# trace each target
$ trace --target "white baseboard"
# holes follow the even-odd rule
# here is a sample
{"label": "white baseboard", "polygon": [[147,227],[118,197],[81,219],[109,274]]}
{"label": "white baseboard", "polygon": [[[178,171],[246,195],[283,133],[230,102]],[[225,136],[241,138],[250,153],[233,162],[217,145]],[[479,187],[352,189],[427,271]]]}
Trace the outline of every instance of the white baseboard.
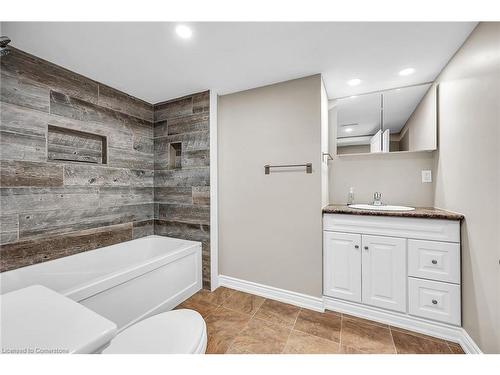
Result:
{"label": "white baseboard", "polygon": [[469,354],[482,354],[482,352],[480,348],[479,347],[470,336],[465,329],[462,328],[462,337],[459,342],[465,352]]}
{"label": "white baseboard", "polygon": [[212,292],[220,286],[221,286],[219,279],[219,275],[215,276],[212,275],[211,280],[211,284],[210,289]]}
{"label": "white baseboard", "polygon": [[438,322],[434,322],[405,314],[359,304],[328,297],[324,297],[324,304],[326,309],[348,314],[355,316],[406,329],[423,334],[459,343],[465,352],[469,354],[478,354],[482,353],[477,345],[462,327],[452,326]]}
{"label": "white baseboard", "polygon": [[282,302],[317,311],[322,312],[324,311],[323,297],[316,297],[282,289],[257,283],[222,275],[219,275],[219,285],[234,289],[236,290],[253,294]]}

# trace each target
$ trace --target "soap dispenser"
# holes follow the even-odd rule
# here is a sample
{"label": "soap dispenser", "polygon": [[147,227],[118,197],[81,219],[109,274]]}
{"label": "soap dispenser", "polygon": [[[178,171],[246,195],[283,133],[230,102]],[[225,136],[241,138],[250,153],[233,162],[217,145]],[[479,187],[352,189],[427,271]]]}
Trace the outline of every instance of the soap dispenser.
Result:
{"label": "soap dispenser", "polygon": [[347,205],[351,205],[354,204],[354,188],[352,187],[350,187],[348,195],[347,204]]}

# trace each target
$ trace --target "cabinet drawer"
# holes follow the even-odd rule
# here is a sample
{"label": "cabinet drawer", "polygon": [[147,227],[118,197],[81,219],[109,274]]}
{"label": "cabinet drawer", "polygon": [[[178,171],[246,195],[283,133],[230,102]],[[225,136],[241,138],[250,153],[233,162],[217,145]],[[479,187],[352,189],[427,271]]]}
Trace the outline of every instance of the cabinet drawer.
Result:
{"label": "cabinet drawer", "polygon": [[413,240],[408,240],[408,274],[411,276],[459,284],[460,282],[460,245],[457,243],[450,243],[433,241]]}
{"label": "cabinet drawer", "polygon": [[416,316],[455,325],[461,325],[460,285],[412,278],[410,276],[409,281],[409,313]]}

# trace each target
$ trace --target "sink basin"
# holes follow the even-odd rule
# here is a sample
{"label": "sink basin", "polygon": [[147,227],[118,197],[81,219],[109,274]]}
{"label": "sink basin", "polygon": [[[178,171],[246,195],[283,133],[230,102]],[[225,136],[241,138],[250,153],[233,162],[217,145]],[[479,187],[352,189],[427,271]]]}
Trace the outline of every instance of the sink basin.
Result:
{"label": "sink basin", "polygon": [[386,205],[379,205],[381,206],[366,204],[354,204],[347,206],[350,208],[363,210],[367,210],[388,211],[411,211],[415,210],[415,208],[406,206]]}

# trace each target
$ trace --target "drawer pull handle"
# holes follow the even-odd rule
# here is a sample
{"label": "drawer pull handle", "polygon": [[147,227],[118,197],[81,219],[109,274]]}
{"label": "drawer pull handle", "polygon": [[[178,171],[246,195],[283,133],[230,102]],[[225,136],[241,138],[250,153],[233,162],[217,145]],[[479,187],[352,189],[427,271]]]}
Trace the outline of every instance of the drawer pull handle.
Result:
{"label": "drawer pull handle", "polygon": [[354,246],[356,250],[357,249],[359,248],[359,245],[356,245]]}
{"label": "drawer pull handle", "polygon": [[436,301],[438,300],[433,299],[432,302],[435,306],[438,302]]}
{"label": "drawer pull handle", "polygon": [[437,264],[437,260],[433,259],[432,262],[432,264]]}

